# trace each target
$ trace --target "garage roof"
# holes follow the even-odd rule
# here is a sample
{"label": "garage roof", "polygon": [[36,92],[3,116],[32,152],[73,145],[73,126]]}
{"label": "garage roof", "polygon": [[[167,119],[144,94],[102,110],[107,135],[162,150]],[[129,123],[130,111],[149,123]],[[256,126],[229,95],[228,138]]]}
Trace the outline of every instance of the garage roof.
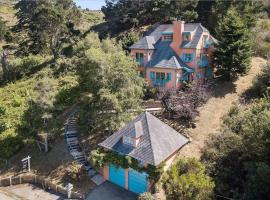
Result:
{"label": "garage roof", "polygon": [[[166,159],[182,147],[189,142],[189,139],[158,119],[158,118],[147,112],[144,112],[138,116],[132,121],[123,128],[109,137],[99,145],[103,147],[117,152],[121,154],[130,156],[142,162],[150,164],[156,166]],[[140,141],[137,147],[125,144],[122,141],[123,136],[129,136],[133,133],[136,133],[136,128],[135,124],[140,122],[143,130]]]}

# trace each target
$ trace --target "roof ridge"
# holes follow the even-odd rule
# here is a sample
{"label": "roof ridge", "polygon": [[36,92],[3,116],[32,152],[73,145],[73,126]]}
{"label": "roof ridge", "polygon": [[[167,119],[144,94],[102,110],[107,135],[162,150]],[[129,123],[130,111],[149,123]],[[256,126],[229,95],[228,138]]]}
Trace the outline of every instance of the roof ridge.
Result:
{"label": "roof ridge", "polygon": [[148,120],[147,117],[148,113],[149,112],[145,111],[145,116],[146,122],[148,133],[150,140],[150,146],[152,151],[151,151],[153,158],[153,163],[155,166],[155,158],[153,150],[152,142],[152,138],[150,133]]}

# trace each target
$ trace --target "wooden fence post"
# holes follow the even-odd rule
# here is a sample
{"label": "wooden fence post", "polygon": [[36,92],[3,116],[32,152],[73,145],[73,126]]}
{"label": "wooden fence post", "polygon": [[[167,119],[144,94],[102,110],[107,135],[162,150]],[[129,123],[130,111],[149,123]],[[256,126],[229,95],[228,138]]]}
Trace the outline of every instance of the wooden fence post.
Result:
{"label": "wooden fence post", "polygon": [[12,176],[10,176],[10,187],[12,184]]}

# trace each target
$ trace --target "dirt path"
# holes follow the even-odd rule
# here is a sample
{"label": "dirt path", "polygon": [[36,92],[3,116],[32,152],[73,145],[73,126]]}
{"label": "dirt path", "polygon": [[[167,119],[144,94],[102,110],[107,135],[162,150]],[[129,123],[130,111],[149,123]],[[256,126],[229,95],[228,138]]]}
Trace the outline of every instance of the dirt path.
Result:
{"label": "dirt path", "polygon": [[196,119],[196,123],[197,127],[194,129],[189,129],[188,132],[192,140],[190,144],[186,145],[180,152],[180,157],[193,157],[200,158],[203,149],[205,145],[205,142],[209,136],[218,132],[221,126],[222,121],[221,118],[227,113],[231,106],[233,102],[237,101],[240,95],[250,87],[254,78],[260,71],[262,65],[266,63],[266,61],[260,58],[252,58],[252,66],[248,74],[240,78],[232,84],[228,82],[220,84],[215,87],[214,94],[204,106],[200,108],[200,115]]}

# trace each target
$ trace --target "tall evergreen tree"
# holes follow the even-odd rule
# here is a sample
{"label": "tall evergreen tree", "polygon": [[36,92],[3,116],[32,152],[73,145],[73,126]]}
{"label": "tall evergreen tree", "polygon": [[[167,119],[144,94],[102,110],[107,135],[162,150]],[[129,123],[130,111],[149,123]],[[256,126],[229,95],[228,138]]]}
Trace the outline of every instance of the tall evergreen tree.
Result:
{"label": "tall evergreen tree", "polygon": [[246,73],[249,68],[250,64],[251,52],[251,46],[250,41],[249,30],[244,22],[239,15],[235,9],[231,8],[227,13],[225,17],[220,19],[218,25],[217,30],[217,35],[218,43],[216,46],[216,50],[214,54],[214,61],[217,67],[219,74],[223,76],[226,80],[230,80],[237,77],[242,74]]}

